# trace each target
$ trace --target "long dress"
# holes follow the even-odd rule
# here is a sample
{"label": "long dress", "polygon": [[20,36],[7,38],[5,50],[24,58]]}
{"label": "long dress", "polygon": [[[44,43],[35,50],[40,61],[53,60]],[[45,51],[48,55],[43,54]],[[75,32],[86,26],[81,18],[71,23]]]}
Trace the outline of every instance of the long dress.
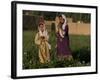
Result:
{"label": "long dress", "polygon": [[40,33],[37,33],[35,37],[35,44],[37,44],[39,49],[39,55],[38,53],[40,63],[46,63],[50,61],[50,57],[49,48],[49,44],[46,36],[42,37],[38,34]]}
{"label": "long dress", "polygon": [[68,30],[68,26],[67,24],[64,31],[65,33],[64,38],[61,37],[58,31],[57,34],[57,56],[61,58],[65,58],[71,56],[71,51],[69,45],[70,47],[69,43],[69,39]]}

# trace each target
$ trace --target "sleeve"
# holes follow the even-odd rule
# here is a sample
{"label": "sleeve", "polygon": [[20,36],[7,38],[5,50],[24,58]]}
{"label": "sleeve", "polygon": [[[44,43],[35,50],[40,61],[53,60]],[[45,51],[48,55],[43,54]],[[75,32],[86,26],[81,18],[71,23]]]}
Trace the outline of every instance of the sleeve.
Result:
{"label": "sleeve", "polygon": [[63,39],[64,37],[61,29],[59,29],[59,34]]}
{"label": "sleeve", "polygon": [[49,40],[49,36],[47,31],[47,42]]}
{"label": "sleeve", "polygon": [[35,44],[40,45],[40,41],[38,33],[37,33],[35,37]]}
{"label": "sleeve", "polygon": [[48,41],[49,40],[49,36],[47,30],[45,32],[45,40]]}

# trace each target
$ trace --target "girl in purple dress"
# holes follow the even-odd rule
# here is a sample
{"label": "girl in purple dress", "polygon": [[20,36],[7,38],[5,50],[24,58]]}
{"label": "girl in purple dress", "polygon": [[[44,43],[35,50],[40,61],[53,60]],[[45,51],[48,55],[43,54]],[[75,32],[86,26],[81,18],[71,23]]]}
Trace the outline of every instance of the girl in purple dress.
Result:
{"label": "girl in purple dress", "polygon": [[56,32],[57,32],[57,55],[59,59],[69,58],[67,59],[71,58],[70,59],[72,58],[71,51],[69,45],[70,47],[69,43],[69,39],[68,30],[68,26],[65,15],[61,15],[60,17],[59,15],[59,24],[57,25],[57,29],[58,28]]}

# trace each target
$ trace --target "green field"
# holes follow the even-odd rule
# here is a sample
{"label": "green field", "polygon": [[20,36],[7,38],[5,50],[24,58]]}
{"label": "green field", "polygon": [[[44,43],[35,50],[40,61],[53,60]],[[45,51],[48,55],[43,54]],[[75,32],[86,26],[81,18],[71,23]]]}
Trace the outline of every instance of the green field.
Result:
{"label": "green field", "polygon": [[90,50],[90,36],[80,35],[69,35],[70,41],[70,47],[72,52],[73,58],[73,59],[69,61],[69,60],[66,59],[62,61],[57,60],[56,55],[56,47],[55,49],[56,41],[56,36],[53,30],[50,34],[49,32],[50,39],[49,40],[50,45],[51,43],[52,48],[50,52],[51,56],[51,61],[50,63],[42,64],[39,63],[38,54],[38,49],[36,45],[34,44],[34,40],[36,32],[37,31],[23,31],[23,69],[27,69],[42,68],[50,68],[57,67],[55,68],[60,67],[69,67],[84,66],[90,66],[90,55],[91,57]]}

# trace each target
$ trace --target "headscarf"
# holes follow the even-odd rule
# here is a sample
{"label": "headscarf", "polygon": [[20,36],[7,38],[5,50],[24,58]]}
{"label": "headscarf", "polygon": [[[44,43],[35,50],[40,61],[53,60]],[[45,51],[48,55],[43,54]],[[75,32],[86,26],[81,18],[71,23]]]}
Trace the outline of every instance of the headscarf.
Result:
{"label": "headscarf", "polygon": [[44,31],[45,29],[44,17],[42,16],[39,17],[39,23],[38,21],[39,25],[38,23],[38,28],[40,36],[43,36],[45,34],[43,30],[43,33],[40,29],[40,25],[43,25]]}
{"label": "headscarf", "polygon": [[67,24],[66,16],[63,14],[61,15],[64,20],[64,22],[62,26],[62,28],[64,31]]}

